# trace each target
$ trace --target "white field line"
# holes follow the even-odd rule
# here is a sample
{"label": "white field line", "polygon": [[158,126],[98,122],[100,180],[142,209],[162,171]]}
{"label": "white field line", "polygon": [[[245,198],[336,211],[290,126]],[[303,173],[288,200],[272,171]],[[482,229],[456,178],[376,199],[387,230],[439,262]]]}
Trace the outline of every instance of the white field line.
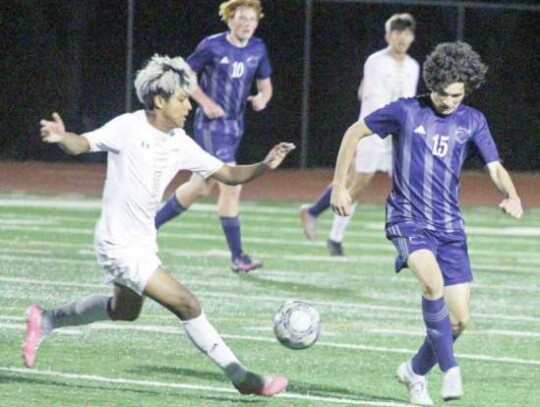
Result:
{"label": "white field line", "polygon": [[[540,338],[540,332],[501,330],[474,330],[474,328],[467,330],[467,336],[480,336],[485,337],[487,336],[535,338]],[[425,333],[420,330],[394,329],[363,327],[358,328],[363,332],[374,334],[419,337],[425,337]],[[0,328],[24,330],[25,317],[0,315]],[[142,331],[174,333],[179,333],[178,328],[170,327],[132,324],[137,330]],[[83,331],[79,329],[69,328],[60,329],[54,333],[74,335],[82,335]],[[250,331],[255,331],[268,333],[272,331],[270,327],[253,326],[245,328]],[[325,329],[324,337],[341,335],[337,332],[329,332]],[[94,324],[89,326],[100,330],[99,324]]]}
{"label": "white field line", "polygon": [[[340,263],[361,265],[366,263],[383,264],[391,264],[393,257],[386,255],[362,255],[358,256],[334,257],[326,255],[280,255],[280,260],[323,263]],[[229,258],[230,253],[223,250],[210,250],[204,251],[171,249],[168,246],[160,249],[160,253],[169,255],[175,257],[190,257],[194,256],[203,257],[216,257]],[[90,258],[95,256],[92,246],[88,244],[78,244],[62,242],[33,241],[23,242],[28,245],[49,246],[56,248],[62,248],[79,247],[78,255],[86,255]],[[473,258],[473,270],[482,270],[494,272],[506,272],[510,273],[514,272],[518,266],[514,265],[502,265],[485,263]],[[33,262],[50,261],[44,258],[18,257],[11,255],[18,252],[17,249],[12,249],[5,247],[0,249],[0,259],[9,260],[17,260]],[[519,265],[519,272],[529,274],[538,274],[538,267],[529,264],[529,267]],[[266,254],[260,251],[257,256],[263,259],[275,259],[275,254]],[[77,259],[70,259],[69,262],[75,263]],[[493,260],[493,254],[491,254],[488,259]],[[62,262],[62,259],[58,258],[58,262]],[[6,245],[11,244],[7,240]],[[532,287],[534,291],[538,287]],[[8,253],[6,256],[1,253]]]}
{"label": "white field line", "polygon": [[[325,309],[348,309],[357,310],[388,311],[391,313],[418,315],[419,311],[417,308],[411,308],[380,305],[376,305],[346,302],[318,300],[310,300],[312,304]],[[0,281],[21,284],[34,284],[44,286],[60,287],[61,286],[104,289],[106,286],[103,284],[79,283],[75,282],[66,282],[50,280],[42,280],[12,277],[4,277],[0,276]],[[224,298],[237,300],[242,299],[242,300],[272,302],[280,304],[284,301],[284,297],[240,294],[211,291],[213,292],[202,291],[197,294],[201,297]],[[540,318],[522,315],[512,315],[490,314],[475,313],[475,318],[481,318],[512,321],[537,323],[540,322]]]}
{"label": "white field line", "polygon": [[[242,224],[242,229],[247,237],[251,233],[266,233],[272,235],[278,232],[282,237],[289,239],[303,240],[300,224],[291,227],[291,218],[281,218],[273,217],[270,223],[268,216],[252,216],[248,217]],[[63,216],[49,216],[45,219],[35,216],[20,217],[20,214],[0,214],[0,224],[13,227],[32,226],[60,227],[66,222],[85,225],[89,228],[94,229],[97,218],[88,219],[67,214]],[[356,247],[350,240],[359,238],[368,239],[384,239],[384,228],[382,222],[358,221],[360,228],[352,227],[347,230],[347,248]],[[165,233],[174,235],[183,234],[186,229],[201,229],[201,220],[196,219],[200,216],[195,215],[190,217],[184,216],[180,222],[172,222],[167,225]],[[523,236],[514,233],[511,240],[507,244],[521,247],[533,245],[538,246],[537,240],[531,238],[531,232],[526,230]],[[484,244],[501,242],[501,238],[496,236],[498,228],[490,228],[493,233],[476,235],[473,229],[472,235],[474,235],[473,244]],[[329,229],[331,223],[320,220],[318,224],[321,234]],[[212,226],[204,225],[214,233],[220,234],[217,219]],[[319,242],[305,242],[313,246],[324,246],[324,238]],[[279,222],[284,224],[278,226]],[[508,251],[512,251],[509,246]]]}
{"label": "white field line", "polygon": [[[0,198],[0,207],[31,208],[67,209],[78,210],[101,210],[101,200],[91,199],[79,199],[73,200],[73,197],[62,199],[54,198],[50,199],[42,197],[30,197],[24,199],[14,198]],[[466,229],[469,234],[474,235],[536,237],[540,236],[540,227],[524,227],[520,226],[516,227],[510,226],[511,227],[501,226],[496,228],[473,226],[467,226]],[[297,207],[280,207],[260,205],[255,202],[244,201],[242,207],[242,212],[260,214],[276,214],[293,216],[297,216],[298,212]],[[193,212],[209,212],[216,213],[217,209],[216,204],[195,203],[189,210]],[[371,222],[364,224],[366,228],[373,230],[381,230],[382,217],[380,222]]]}
{"label": "white field line", "polygon": [[[145,332],[176,335],[185,335],[184,331],[177,327],[167,327],[151,325],[145,325],[129,324],[131,325],[108,323],[95,323],[88,325],[88,329],[100,331],[115,331],[120,332],[124,331],[139,332]],[[319,341],[316,346],[321,347],[341,349],[346,349],[356,351],[364,351],[386,353],[394,353],[412,355],[417,351],[415,349],[395,348],[356,344],[339,343],[331,342]],[[540,366],[540,360],[514,358],[472,354],[465,354],[455,353],[458,358],[480,361],[499,363]],[[231,340],[241,340],[262,342],[276,344],[275,338],[266,336],[241,335],[227,334],[220,334],[224,339]],[[24,324],[10,324],[12,325],[19,326],[21,330],[25,329]]]}
{"label": "white field line", "polygon": [[[78,380],[86,382],[98,382],[110,384],[115,384],[144,387],[163,388],[168,388],[182,390],[191,390],[200,391],[206,393],[220,393],[235,394],[239,396],[238,392],[231,387],[218,387],[166,382],[156,381],[127,379],[122,378],[59,372],[48,370],[25,369],[12,367],[0,367],[0,371],[17,374],[24,375],[46,376],[72,380]],[[377,407],[409,407],[411,404],[392,402],[375,401],[345,398],[340,398],[328,396],[316,396],[305,394],[284,392],[273,397],[277,398],[294,399],[331,404],[340,404],[357,405]]]}
{"label": "white field line", "polygon": [[[260,244],[291,247],[291,246],[310,247],[325,247],[325,242],[313,242],[302,240],[292,240],[280,238],[275,238],[247,237],[243,239],[246,244]],[[519,251],[510,249],[507,253],[501,251],[496,254],[500,257],[506,257],[510,258],[517,263],[536,264],[540,265],[540,254],[535,254],[528,251]],[[207,242],[211,241],[222,243],[224,238],[221,234],[201,234],[193,233],[180,235],[167,232],[161,232],[160,236],[166,238],[177,239],[201,240]],[[392,244],[388,242],[382,243],[357,243],[349,245],[349,250],[356,249],[362,252],[369,252],[373,250],[379,250],[394,255],[395,249]],[[88,228],[72,228],[55,227],[46,229],[51,233],[70,235],[93,236],[95,230]],[[27,232],[30,231],[43,233],[43,229],[38,226],[4,226],[0,225],[0,231],[6,230]],[[489,259],[493,258],[494,254],[492,250],[468,249],[473,261],[477,258],[485,257]],[[340,261],[344,262],[361,261],[371,256],[348,256],[338,259],[328,256],[324,256],[325,261],[329,261],[333,262]],[[303,260],[306,258],[302,256],[298,260]],[[286,255],[280,258],[287,257]]]}

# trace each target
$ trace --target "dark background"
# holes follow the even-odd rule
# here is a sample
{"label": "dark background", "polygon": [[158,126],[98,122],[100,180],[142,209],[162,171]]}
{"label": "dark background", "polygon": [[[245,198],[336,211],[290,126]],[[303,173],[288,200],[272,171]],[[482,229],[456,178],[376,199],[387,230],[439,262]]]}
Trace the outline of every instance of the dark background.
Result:
{"label": "dark background", "polygon": [[[39,120],[58,110],[70,131],[82,132],[95,128],[125,111],[127,0],[0,0],[1,67],[0,88],[0,157],[18,160],[97,160],[89,156],[69,158],[56,147],[42,144],[38,138]],[[314,1],[309,112],[308,167],[333,167],[343,132],[357,117],[359,107],[356,95],[365,57],[384,46],[384,22],[394,12],[410,12],[416,17],[418,24],[416,41],[409,52],[421,63],[438,42],[456,40],[457,9],[452,7],[413,6]],[[483,111],[487,117],[507,169],[518,171],[540,170],[540,80],[540,12],[468,8],[466,12],[464,39],[476,49],[490,67],[487,84],[468,99],[467,103]],[[302,88],[304,41],[304,2],[299,0],[263,0],[265,15],[256,33],[267,43],[273,67],[274,97],[265,111],[256,113],[248,109],[246,115],[246,132],[239,154],[239,162],[259,161],[275,142],[285,140],[301,145]],[[222,0],[136,0],[135,6],[133,65],[135,71],[154,53],[188,56],[203,37],[227,29],[218,16],[218,7]],[[284,165],[295,168],[301,164],[298,150]],[[133,110],[141,108],[133,91]],[[519,4],[539,4],[535,1],[520,1]],[[510,4],[509,0],[488,3]],[[422,84],[419,92],[426,92]]]}

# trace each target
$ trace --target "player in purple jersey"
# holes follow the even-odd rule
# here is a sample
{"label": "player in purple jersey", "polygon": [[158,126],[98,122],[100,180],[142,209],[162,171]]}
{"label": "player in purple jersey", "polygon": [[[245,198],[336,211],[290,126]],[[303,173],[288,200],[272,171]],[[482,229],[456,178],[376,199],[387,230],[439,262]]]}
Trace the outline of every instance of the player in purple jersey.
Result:
{"label": "player in purple jersey", "polygon": [[427,332],[424,342],[412,359],[401,364],[396,373],[398,380],[407,386],[411,403],[423,405],[434,405],[427,391],[426,375],[436,363],[443,372],[442,395],[444,400],[460,399],[463,393],[460,370],[454,357],[453,343],[466,327],[469,320],[469,304],[472,276],[462,215],[459,205],[459,176],[468,148],[472,145],[476,147],[486,164],[491,180],[504,196],[499,206],[506,214],[519,219],[523,212],[521,202],[509,174],[501,164],[498,152],[484,116],[481,112],[462,104],[463,99],[482,84],[487,69],[476,52],[465,42],[439,44],[427,58],[423,66],[423,79],[431,93],[424,96],[400,99],[374,112],[351,126],[345,133],[338,156],[334,177],[334,188],[331,200],[333,210],[340,215],[347,215],[350,207],[350,197],[345,185],[347,172],[357,141],[375,132],[382,137],[393,135],[393,188],[387,200],[386,236],[395,245],[399,255],[396,259],[396,272],[407,266],[419,281],[422,291],[422,313]]}
{"label": "player in purple jersey", "polygon": [[186,170],[233,185],[247,182],[278,166],[294,146],[288,143],[281,143],[274,147],[262,162],[250,165],[229,166],[203,150],[182,130],[191,107],[189,96],[196,84],[196,77],[182,57],[171,58],[155,55],[137,75],[135,82],[138,98],[146,109],[118,116],[100,128],[80,136],[67,131],[60,116],[55,113],[52,120],[41,120],[41,136],[44,142],[57,144],[70,155],[99,151],[107,151],[107,176],[103,193],[101,217],[95,231],[95,248],[98,261],[104,270],[105,280],[114,286],[112,295],[93,295],[62,306],[46,309],[34,304],[27,311],[27,328],[23,349],[23,359],[27,368],[34,365],[40,343],[50,333],[59,328],[107,320],[135,321],[142,308],[145,297],[149,297],[171,312],[180,320],[187,335],[193,344],[223,370],[240,393],[270,396],[285,390],[289,380],[279,376],[261,376],[250,371],[242,365],[208,320],[197,297],[164,269],[158,256],[154,218],[165,189],[178,171]]}
{"label": "player in purple jersey", "polygon": [[[207,37],[199,45],[187,61],[200,77],[199,86],[192,95],[199,105],[195,115],[194,139],[203,149],[228,164],[235,164],[236,155],[244,130],[244,112],[247,101],[255,111],[263,110],[272,97],[271,69],[265,44],[261,39],[253,36],[259,21],[262,17],[262,7],[259,0],[230,0],[220,5],[220,15],[229,27],[229,31]],[[262,266],[261,262],[254,260],[243,251],[239,215],[239,203],[242,186],[231,186],[217,182],[219,186],[218,213],[231,255],[231,267],[234,272],[248,272]],[[216,184],[215,180],[206,180],[194,173],[189,181],[180,186],[156,215],[156,228],[185,211],[199,198],[208,196]],[[258,91],[256,95],[249,95],[254,80]]]}

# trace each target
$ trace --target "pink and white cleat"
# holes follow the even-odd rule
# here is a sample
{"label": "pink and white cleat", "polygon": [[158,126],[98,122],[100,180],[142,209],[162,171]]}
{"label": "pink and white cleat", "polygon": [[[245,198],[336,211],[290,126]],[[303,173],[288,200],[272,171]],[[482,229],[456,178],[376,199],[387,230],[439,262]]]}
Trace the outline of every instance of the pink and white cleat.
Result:
{"label": "pink and white cleat", "polygon": [[42,327],[42,319],[43,309],[37,305],[32,305],[27,309],[26,332],[25,339],[23,345],[23,358],[25,366],[29,368],[33,367],[37,357],[37,353],[40,345],[45,336]]}
{"label": "pink and white cleat", "polygon": [[270,397],[286,390],[288,383],[288,379],[280,376],[262,376],[251,373],[249,373],[245,381],[241,383],[235,383],[234,386],[241,394],[248,395],[257,395]]}

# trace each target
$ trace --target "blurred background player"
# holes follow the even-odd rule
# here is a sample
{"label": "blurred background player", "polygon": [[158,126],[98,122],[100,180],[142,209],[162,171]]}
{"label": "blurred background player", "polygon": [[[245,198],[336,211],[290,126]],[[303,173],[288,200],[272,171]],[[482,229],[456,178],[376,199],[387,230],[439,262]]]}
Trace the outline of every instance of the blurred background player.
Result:
{"label": "blurred background player", "polygon": [[[244,112],[246,103],[250,102],[255,111],[263,110],[272,97],[271,68],[265,44],[261,39],[253,36],[260,20],[263,16],[260,0],[230,0],[221,4],[219,13],[223,21],[227,23],[229,31],[206,37],[187,60],[192,69],[200,74],[199,87],[193,92],[192,97],[199,105],[195,116],[194,139],[203,149],[224,162],[233,165],[236,161],[236,154],[244,132]],[[231,255],[231,269],[235,272],[248,272],[262,266],[261,262],[254,260],[243,251],[239,215],[240,185],[232,186],[217,182],[219,186],[218,209],[221,224]],[[158,211],[155,222],[158,229],[166,222],[186,211],[197,199],[208,196],[216,184],[216,180],[206,180],[197,174],[193,174],[189,181],[180,186],[163,207]],[[257,90],[256,95],[250,95],[252,84],[255,79]]]}
{"label": "blurred background player", "polygon": [[166,187],[180,170],[196,171],[202,178],[211,178],[233,185],[249,181],[278,166],[294,145],[282,143],[273,148],[263,162],[251,165],[229,166],[201,149],[183,130],[186,117],[191,109],[189,94],[196,85],[196,76],[181,57],[172,58],[155,55],[137,75],[135,85],[138,97],[146,109],[118,116],[100,128],[81,136],[67,132],[60,116],[54,112],[52,121],[41,120],[41,136],[44,142],[57,144],[69,154],[76,155],[87,152],[108,151],[107,175],[103,193],[102,210],[95,234],[95,248],[98,261],[105,271],[105,280],[115,285],[113,295],[93,295],[66,305],[45,310],[35,304],[28,309],[27,328],[23,350],[23,357],[26,367],[34,366],[40,342],[54,329],[106,320],[134,321],[139,315],[145,297],[149,297],[170,311],[181,320],[187,335],[193,343],[225,372],[240,393],[247,394],[272,395],[285,389],[288,382],[285,377],[261,376],[248,371],[239,361],[207,319],[197,298],[177,280],[165,271],[158,256],[154,218]]}
{"label": "blurred background player", "polygon": [[426,375],[436,363],[443,373],[442,396],[445,401],[461,398],[463,393],[461,373],[454,356],[453,343],[468,325],[472,275],[462,214],[459,205],[459,176],[469,148],[474,144],[486,164],[491,180],[505,197],[499,205],[504,212],[519,219],[523,212],[520,199],[508,173],[501,163],[498,152],[484,115],[477,110],[462,104],[464,97],[470,94],[483,83],[487,69],[476,52],[465,42],[439,44],[423,64],[423,77],[430,94],[412,98],[403,98],[377,110],[351,126],[344,135],[336,164],[331,202],[333,210],[342,216],[349,215],[351,199],[346,184],[347,172],[358,141],[374,132],[382,138],[393,135],[393,155],[392,190],[386,202],[386,234],[398,251],[395,266],[396,272],[408,266],[419,282],[422,290],[421,308],[427,334],[421,347],[412,359],[400,365],[396,373],[398,380],[407,386],[411,403],[423,405],[434,405],[427,390]]}
{"label": "blurred background player", "polygon": [[[363,78],[358,90],[358,97],[361,103],[360,119],[375,110],[401,97],[408,97],[416,95],[420,69],[418,62],[407,54],[409,49],[415,38],[416,23],[412,15],[404,13],[391,16],[385,23],[385,39],[388,45],[385,49],[375,52],[367,58],[363,70]],[[377,137],[369,137],[363,139],[356,147],[356,161],[349,171],[348,186],[353,202],[350,216],[343,217],[335,214],[331,231],[327,240],[327,247],[331,256],[343,256],[342,242],[345,232],[356,207],[356,201],[360,198],[361,193],[371,180],[377,170],[391,174],[392,144],[391,136],[384,139]],[[300,217],[305,235],[309,240],[316,240],[316,218],[330,206],[330,198],[332,191],[331,183],[319,197],[315,203],[302,205],[300,209]]]}

